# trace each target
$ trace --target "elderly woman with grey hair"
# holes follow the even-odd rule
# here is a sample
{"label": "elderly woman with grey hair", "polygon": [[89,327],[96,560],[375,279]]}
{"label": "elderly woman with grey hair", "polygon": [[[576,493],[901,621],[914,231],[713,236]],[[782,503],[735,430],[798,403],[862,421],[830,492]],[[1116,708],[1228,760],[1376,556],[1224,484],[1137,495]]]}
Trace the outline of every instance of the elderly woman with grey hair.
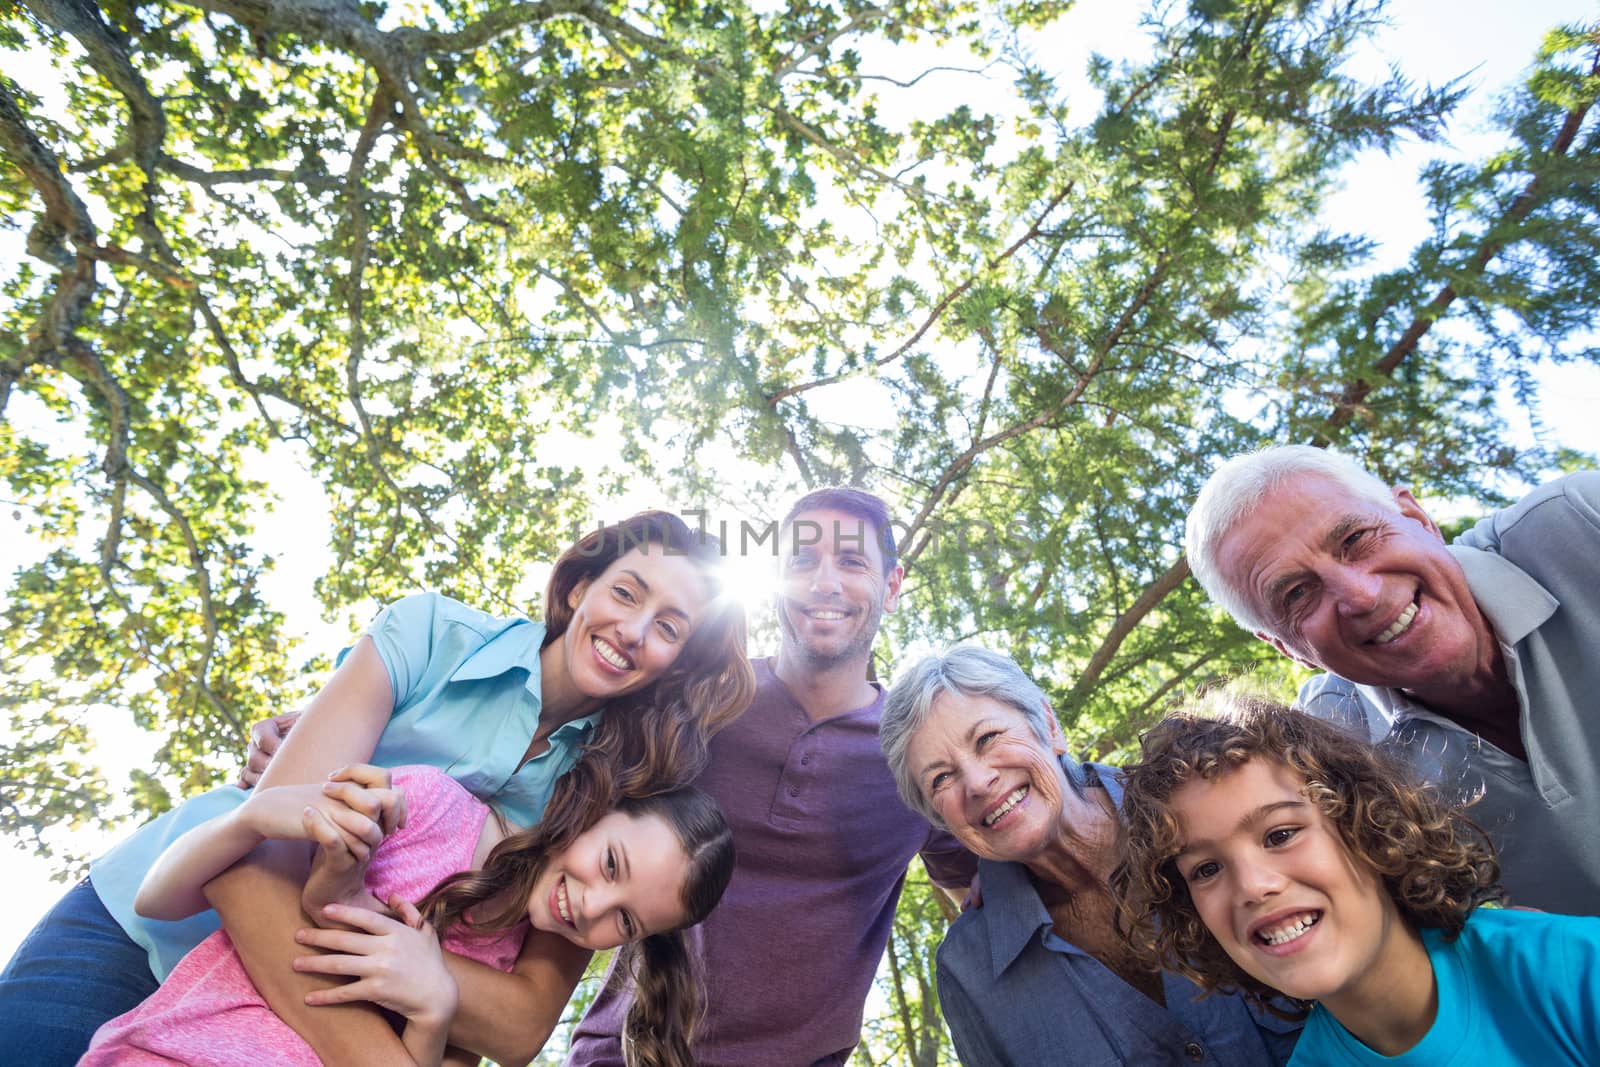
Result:
{"label": "elderly woman with grey hair", "polygon": [[1185,978],[1149,968],[1119,935],[1107,879],[1118,861],[1121,785],[1117,769],[1072,759],[1047,698],[1011,659],[979,647],[958,647],[915,664],[898,679],[887,699],[880,723],[880,742],[906,804],[955,836],[980,858],[982,904],[957,918],[938,953],[938,992],[961,1062],[968,1067],[1056,1063],[1267,1067],[1288,1062],[1300,1025],[1253,1012],[1239,995],[1206,996]]}

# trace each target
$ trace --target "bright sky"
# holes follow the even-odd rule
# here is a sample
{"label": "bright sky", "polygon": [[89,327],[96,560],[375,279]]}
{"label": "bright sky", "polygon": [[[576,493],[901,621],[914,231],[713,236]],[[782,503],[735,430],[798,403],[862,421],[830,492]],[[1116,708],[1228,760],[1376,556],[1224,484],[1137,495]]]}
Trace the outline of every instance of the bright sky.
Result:
{"label": "bright sky", "polygon": [[[1392,64],[1414,80],[1439,82],[1467,73],[1475,92],[1459,111],[1450,131],[1451,146],[1412,146],[1388,158],[1375,154],[1351,167],[1344,191],[1330,203],[1329,220],[1332,225],[1382,238],[1385,255],[1400,263],[1425,232],[1422,198],[1414,179],[1422,160],[1451,150],[1473,158],[1493,149],[1495,141],[1484,132],[1494,95],[1514,82],[1531,57],[1544,31],[1557,23],[1594,19],[1598,12],[1589,0],[1532,0],[1510,5],[1501,0],[1395,0],[1389,8],[1393,24],[1351,73],[1377,79]],[[290,619],[290,629],[307,639],[306,649],[333,651],[348,639],[344,629],[323,624],[310,587],[331,561],[323,539],[304,536],[309,523],[326,523],[321,491],[289,454],[269,456],[260,466],[288,503],[280,506],[278,520],[261,523],[256,543],[279,562],[262,591]],[[1549,367],[1539,374],[1541,415],[1550,435],[1567,446],[1600,453],[1600,433],[1592,414],[1600,408],[1600,367]],[[1140,6],[1121,0],[1084,0],[1041,45],[1060,57],[1061,69],[1080,69],[1090,50],[1116,56],[1139,46],[1132,13]],[[0,848],[0,884],[6,885],[8,906],[0,914],[0,960],[6,959],[36,920],[64,890],[48,880],[48,866],[18,849]],[[134,728],[124,710],[100,709],[98,758],[115,789],[134,767],[148,763],[157,739]],[[57,75],[27,67],[7,73],[34,92],[44,90]],[[930,92],[972,93],[971,79],[946,78],[919,89],[924,104]],[[853,410],[857,400],[843,399],[830,418],[859,423],[876,419],[878,413]],[[0,543],[19,547],[27,542],[9,514],[0,512]],[[19,234],[0,232],[0,256],[21,256]],[[93,852],[105,848],[106,836],[83,833],[73,844]],[[1522,427],[1517,436],[1527,437],[1526,418],[1508,411]],[[610,505],[620,518],[633,501]],[[762,583],[754,576],[745,584],[754,589]]]}

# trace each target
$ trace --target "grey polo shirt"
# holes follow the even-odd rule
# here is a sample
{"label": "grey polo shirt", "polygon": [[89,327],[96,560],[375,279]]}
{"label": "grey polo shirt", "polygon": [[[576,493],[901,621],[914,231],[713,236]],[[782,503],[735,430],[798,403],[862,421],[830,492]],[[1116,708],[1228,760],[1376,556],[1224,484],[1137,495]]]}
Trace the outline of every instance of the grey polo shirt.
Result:
{"label": "grey polo shirt", "polygon": [[1600,914],[1600,472],[1583,472],[1555,481],[1476,525],[1451,546],[1479,606],[1495,631],[1520,704],[1520,734],[1529,757],[1525,763],[1471,732],[1413,702],[1397,689],[1357,685],[1333,675],[1320,675],[1302,686],[1299,703],[1313,714],[1361,728],[1459,801],[1474,801],[1468,814],[1493,835],[1500,852],[1503,882],[1517,903],[1566,914]]}

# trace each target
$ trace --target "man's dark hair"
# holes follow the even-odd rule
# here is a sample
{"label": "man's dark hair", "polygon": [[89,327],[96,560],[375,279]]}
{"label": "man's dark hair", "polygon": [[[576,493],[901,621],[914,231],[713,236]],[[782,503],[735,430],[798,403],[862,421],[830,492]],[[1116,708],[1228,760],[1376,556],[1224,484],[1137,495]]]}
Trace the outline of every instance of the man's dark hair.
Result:
{"label": "man's dark hair", "polygon": [[880,498],[863,490],[847,487],[826,487],[811,491],[799,499],[789,510],[782,523],[782,529],[788,529],[798,516],[804,512],[827,509],[842,512],[861,519],[870,525],[883,556],[883,572],[886,576],[893,571],[899,560],[887,504]]}

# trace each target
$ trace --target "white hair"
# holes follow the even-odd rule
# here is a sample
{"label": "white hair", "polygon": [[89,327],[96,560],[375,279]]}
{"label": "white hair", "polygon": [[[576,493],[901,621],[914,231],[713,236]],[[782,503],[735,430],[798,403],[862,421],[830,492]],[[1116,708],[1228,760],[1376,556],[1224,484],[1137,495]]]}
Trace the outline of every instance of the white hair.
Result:
{"label": "white hair", "polygon": [[988,697],[1012,708],[1022,715],[1035,736],[1047,749],[1051,743],[1051,711],[1046,696],[1012,659],[999,653],[970,645],[953,647],[940,656],[928,656],[904,672],[887,695],[880,718],[880,743],[903,802],[938,827],[946,826],[916,780],[907,756],[910,743],[930,716],[935,699],[947,693],[968,697]]}
{"label": "white hair", "polygon": [[1401,510],[1387,485],[1347,456],[1324,449],[1296,444],[1270,447],[1231,458],[1219,466],[1206,481],[1187,516],[1185,550],[1193,575],[1213,601],[1229,613],[1240,626],[1253,632],[1271,632],[1271,627],[1257,614],[1243,591],[1232,588],[1223,575],[1217,553],[1228,532],[1292,478],[1317,477],[1331,481],[1354,497],[1391,514]]}

